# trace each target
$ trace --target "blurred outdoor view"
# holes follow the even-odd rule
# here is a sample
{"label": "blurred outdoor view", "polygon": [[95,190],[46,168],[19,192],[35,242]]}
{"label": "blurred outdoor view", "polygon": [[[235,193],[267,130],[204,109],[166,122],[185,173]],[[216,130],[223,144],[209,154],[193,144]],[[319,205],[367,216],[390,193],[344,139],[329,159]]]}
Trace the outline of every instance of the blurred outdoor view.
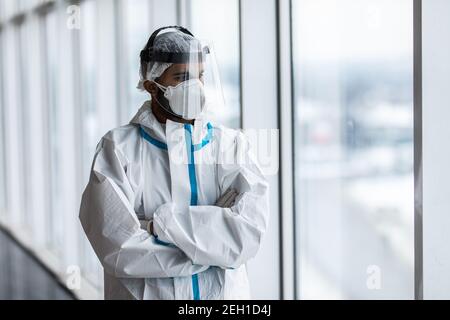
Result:
{"label": "blurred outdoor view", "polygon": [[293,2],[293,21],[295,116],[295,159],[297,291],[300,298],[413,299],[413,222],[414,210],[413,175],[413,0],[299,0]]}

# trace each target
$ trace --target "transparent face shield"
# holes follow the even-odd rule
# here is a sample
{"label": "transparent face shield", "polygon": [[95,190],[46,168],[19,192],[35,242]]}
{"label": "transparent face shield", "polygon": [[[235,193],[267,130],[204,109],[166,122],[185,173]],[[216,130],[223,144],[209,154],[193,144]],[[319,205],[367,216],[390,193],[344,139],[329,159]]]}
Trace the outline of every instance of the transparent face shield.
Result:
{"label": "transparent face shield", "polygon": [[224,98],[214,51],[213,47],[210,43],[194,39],[189,44],[189,52],[176,53],[168,52],[156,52],[154,57],[156,61],[173,63],[155,82],[160,89],[157,96],[157,102],[167,111],[173,115],[188,120],[198,119],[200,116],[213,117],[220,110],[225,107]]}

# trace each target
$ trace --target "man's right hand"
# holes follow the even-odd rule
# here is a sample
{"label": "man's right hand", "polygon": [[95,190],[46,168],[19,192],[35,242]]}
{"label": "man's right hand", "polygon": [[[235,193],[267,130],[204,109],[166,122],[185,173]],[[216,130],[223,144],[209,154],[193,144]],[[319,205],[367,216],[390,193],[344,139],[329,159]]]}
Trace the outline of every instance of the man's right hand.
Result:
{"label": "man's right hand", "polygon": [[139,220],[141,228],[141,229],[145,230],[151,234],[151,235],[156,236],[154,233],[153,228],[153,221],[152,219],[150,220]]}
{"label": "man's right hand", "polygon": [[217,200],[215,205],[222,208],[230,208],[233,206],[236,199],[236,197],[240,194],[234,189],[229,189]]}
{"label": "man's right hand", "polygon": [[[239,194],[235,189],[230,188],[216,201],[215,206],[217,206],[223,208],[230,208],[234,205],[236,198]],[[145,230],[151,234],[152,235],[156,237],[157,235],[154,234],[153,224],[153,220],[149,220],[139,220],[141,227],[141,229]]]}

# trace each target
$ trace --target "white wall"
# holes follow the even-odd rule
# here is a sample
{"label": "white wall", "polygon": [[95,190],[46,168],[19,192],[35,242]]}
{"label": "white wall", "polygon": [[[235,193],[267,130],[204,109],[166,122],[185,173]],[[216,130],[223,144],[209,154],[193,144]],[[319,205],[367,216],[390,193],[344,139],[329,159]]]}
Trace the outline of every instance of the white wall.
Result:
{"label": "white wall", "polygon": [[423,214],[424,292],[424,299],[450,299],[450,252],[449,248],[450,240],[450,198],[447,183],[450,179],[450,148],[448,144],[450,137],[450,127],[449,123],[450,115],[450,0],[423,0],[422,4],[423,70]]}

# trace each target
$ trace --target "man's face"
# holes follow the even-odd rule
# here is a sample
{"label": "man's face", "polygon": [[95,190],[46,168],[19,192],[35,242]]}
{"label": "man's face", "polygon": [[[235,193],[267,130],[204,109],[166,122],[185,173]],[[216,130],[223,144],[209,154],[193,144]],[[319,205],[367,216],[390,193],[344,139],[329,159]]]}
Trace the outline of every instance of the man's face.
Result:
{"label": "man's face", "polygon": [[194,64],[174,64],[165,71],[156,81],[163,86],[175,86],[181,83],[190,79],[198,79],[202,82],[205,80],[203,79],[204,73],[204,68],[203,63],[198,63]]}

